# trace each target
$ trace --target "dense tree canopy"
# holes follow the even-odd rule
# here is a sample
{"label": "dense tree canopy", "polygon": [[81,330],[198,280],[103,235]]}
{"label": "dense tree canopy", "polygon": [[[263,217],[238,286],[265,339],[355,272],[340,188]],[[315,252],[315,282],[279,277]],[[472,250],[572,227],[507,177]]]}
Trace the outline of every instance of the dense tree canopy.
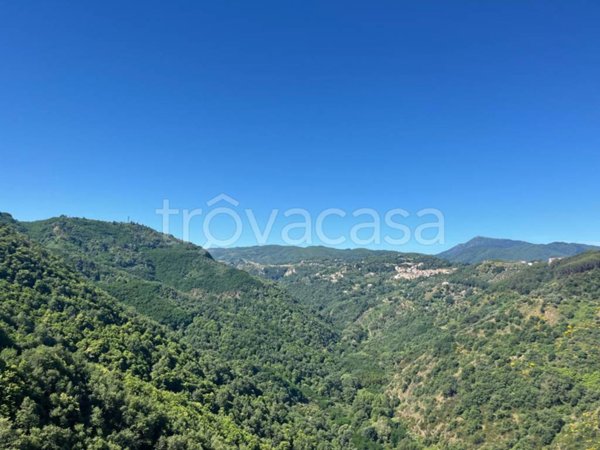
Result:
{"label": "dense tree canopy", "polygon": [[550,264],[484,262],[473,266],[454,265],[426,256],[381,252],[291,251],[289,262],[280,246],[230,260],[238,269],[215,261],[207,251],[139,225],[64,218],[21,224],[2,214],[0,229],[0,442],[7,448],[288,448],[301,449],[534,448],[591,449],[600,441],[600,256],[592,252]]}

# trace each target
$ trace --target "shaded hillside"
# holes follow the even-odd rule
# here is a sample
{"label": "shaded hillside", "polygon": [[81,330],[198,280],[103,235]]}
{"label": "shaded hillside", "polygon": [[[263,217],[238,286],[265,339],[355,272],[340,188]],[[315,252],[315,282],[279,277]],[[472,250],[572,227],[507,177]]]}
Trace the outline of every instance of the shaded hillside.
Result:
{"label": "shaded hillside", "polygon": [[366,249],[339,249],[321,246],[302,247],[274,245],[227,248],[218,248],[210,249],[210,253],[217,259],[228,263],[233,264],[243,261],[250,261],[262,264],[279,264],[298,263],[302,261],[317,260],[343,260],[347,261],[360,259],[377,254],[394,254],[398,252],[386,251],[378,251]]}
{"label": "shaded hillside", "polygon": [[456,246],[448,250],[437,255],[438,257],[452,262],[465,263],[476,263],[488,260],[521,261],[545,261],[551,258],[573,256],[591,250],[598,250],[598,247],[581,244],[557,242],[546,244],[532,244],[527,242],[504,239],[497,239],[481,237],[477,237],[467,242]]}
{"label": "shaded hillside", "polygon": [[169,235],[164,235],[144,226],[131,223],[106,222],[86,219],[59,217],[42,221],[30,222],[19,222],[18,226],[33,239],[50,249],[59,252],[64,256],[82,266],[86,260],[90,263],[90,270],[96,267],[98,276],[107,275],[101,271],[119,270],[143,279],[160,282],[177,289],[188,291],[195,289],[201,289],[206,292],[220,293],[241,288],[257,287],[260,283],[244,272],[233,270],[223,265],[215,263],[209,253],[200,247],[179,240]]}

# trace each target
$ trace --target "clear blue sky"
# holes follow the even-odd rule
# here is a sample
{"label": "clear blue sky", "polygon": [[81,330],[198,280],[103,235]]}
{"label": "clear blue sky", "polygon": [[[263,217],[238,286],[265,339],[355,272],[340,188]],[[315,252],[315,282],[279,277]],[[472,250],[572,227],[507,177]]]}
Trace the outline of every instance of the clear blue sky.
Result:
{"label": "clear blue sky", "polygon": [[[315,212],[325,208],[403,208],[412,213],[429,206],[443,211],[446,221],[446,244],[424,249],[412,241],[402,249],[436,252],[477,235],[523,239],[536,242],[561,241],[600,242],[600,3],[593,1],[419,1],[359,2],[289,1],[139,2],[58,2],[0,1],[0,208],[25,221],[63,214],[110,220],[131,219],[158,228],[162,220],[154,213],[166,197],[174,208],[206,208],[206,202],[221,192],[238,199],[241,208],[253,208],[261,225],[271,208],[303,207]],[[330,228],[346,226],[332,218]],[[244,234],[240,244],[254,243]]]}

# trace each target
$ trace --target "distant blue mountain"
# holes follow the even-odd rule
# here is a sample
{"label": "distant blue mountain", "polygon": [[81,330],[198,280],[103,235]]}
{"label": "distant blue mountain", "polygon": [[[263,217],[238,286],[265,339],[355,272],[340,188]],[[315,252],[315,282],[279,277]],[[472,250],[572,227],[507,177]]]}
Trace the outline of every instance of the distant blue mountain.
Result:
{"label": "distant blue mountain", "polygon": [[483,237],[477,237],[467,242],[454,247],[437,255],[438,257],[452,262],[469,263],[476,263],[487,260],[526,261],[546,260],[555,257],[567,257],[572,256],[592,250],[600,250],[600,247],[574,243],[555,242],[547,244],[533,244],[528,242],[505,239],[498,239]]}

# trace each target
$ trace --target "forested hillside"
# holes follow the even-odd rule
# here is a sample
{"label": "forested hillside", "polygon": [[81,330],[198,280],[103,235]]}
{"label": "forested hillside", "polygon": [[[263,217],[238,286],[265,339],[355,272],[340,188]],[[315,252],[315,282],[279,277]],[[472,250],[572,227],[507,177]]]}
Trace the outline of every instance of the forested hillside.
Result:
{"label": "forested hillside", "polygon": [[234,256],[228,250],[230,267],[214,260],[208,251],[139,225],[66,218],[26,223],[1,215],[0,236],[0,440],[8,448],[140,448],[420,449],[600,448],[600,252],[590,252],[551,263],[488,262],[459,266],[430,256],[359,250],[290,249],[288,260],[282,247],[246,249]]}
{"label": "forested hillside", "polygon": [[192,350],[178,342],[168,330],[122,308],[113,298],[84,281],[59,261],[6,226],[0,226],[0,438],[3,448],[149,448],[180,448],[186,446],[224,448],[235,446],[254,448],[267,444],[219,412],[217,397],[227,385],[234,386],[234,380],[220,380],[216,361]]}
{"label": "forested hillside", "polygon": [[600,448],[600,356],[595,349],[600,341],[600,252],[591,252],[549,264],[545,262],[532,265],[517,263],[488,262],[473,266],[453,266],[429,256],[376,254],[359,260],[314,258],[298,262],[282,261],[278,264],[262,264],[252,261],[235,259],[235,264],[279,281],[300,301],[318,308],[341,331],[342,364],[356,384],[386,392],[399,402],[395,412],[423,444],[451,448]]}
{"label": "forested hillside", "polygon": [[[412,441],[404,432],[398,420],[392,420],[393,410],[388,396],[383,392],[369,400],[381,406],[367,416],[356,414],[353,401],[362,388],[358,386],[341,386],[336,383],[343,375],[338,356],[339,334],[329,322],[296,301],[282,287],[214,261],[205,250],[135,224],[120,224],[62,217],[40,222],[11,224],[17,229],[33,238],[96,286],[139,313],[166,326],[179,342],[208,358],[213,358],[216,381],[225,385],[214,396],[214,411],[227,416],[254,435],[276,446],[299,448],[335,448],[389,445]],[[379,420],[387,420],[394,433],[384,440],[364,437],[364,430]]]}
{"label": "forested hillside", "polygon": [[210,250],[211,254],[217,259],[231,264],[246,261],[262,264],[283,264],[298,263],[302,261],[315,260],[359,260],[371,256],[381,254],[393,255],[397,253],[392,251],[377,251],[366,249],[338,249],[321,246],[299,247],[275,245],[265,245],[261,246],[257,246],[230,248],[215,248]]}

